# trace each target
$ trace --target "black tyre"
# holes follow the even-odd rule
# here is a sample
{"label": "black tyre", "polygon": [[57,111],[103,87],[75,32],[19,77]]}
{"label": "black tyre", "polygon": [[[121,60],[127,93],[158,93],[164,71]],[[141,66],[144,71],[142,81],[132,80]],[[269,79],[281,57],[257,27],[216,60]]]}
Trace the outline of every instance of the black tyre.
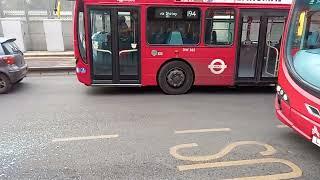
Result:
{"label": "black tyre", "polygon": [[3,75],[5,74],[0,74],[0,94],[3,94],[9,92],[12,86],[11,82],[10,81],[7,76]]}
{"label": "black tyre", "polygon": [[164,65],[161,69],[158,75],[158,83],[163,92],[170,95],[175,95],[184,94],[188,92],[191,88],[193,84],[194,80],[194,76],[192,68],[187,64],[185,62],[179,61],[173,61]]}

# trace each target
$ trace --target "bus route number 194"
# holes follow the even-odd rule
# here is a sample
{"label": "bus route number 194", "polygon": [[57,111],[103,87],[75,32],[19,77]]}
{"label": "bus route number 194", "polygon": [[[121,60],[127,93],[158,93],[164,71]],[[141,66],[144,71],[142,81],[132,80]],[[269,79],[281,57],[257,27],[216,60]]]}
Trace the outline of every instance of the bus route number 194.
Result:
{"label": "bus route number 194", "polygon": [[189,10],[188,12],[187,10],[187,17],[197,17],[197,12],[193,10]]}

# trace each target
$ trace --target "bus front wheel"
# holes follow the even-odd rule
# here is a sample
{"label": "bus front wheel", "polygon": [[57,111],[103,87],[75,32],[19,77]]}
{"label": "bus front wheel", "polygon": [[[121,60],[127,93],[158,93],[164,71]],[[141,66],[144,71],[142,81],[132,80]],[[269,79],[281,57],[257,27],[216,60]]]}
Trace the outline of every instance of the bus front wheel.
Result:
{"label": "bus front wheel", "polygon": [[160,87],[165,94],[174,95],[184,94],[188,92],[191,88],[193,84],[194,80],[194,76],[192,68],[187,64],[185,62],[179,61],[173,61],[164,65],[161,69],[158,76],[158,83]]}

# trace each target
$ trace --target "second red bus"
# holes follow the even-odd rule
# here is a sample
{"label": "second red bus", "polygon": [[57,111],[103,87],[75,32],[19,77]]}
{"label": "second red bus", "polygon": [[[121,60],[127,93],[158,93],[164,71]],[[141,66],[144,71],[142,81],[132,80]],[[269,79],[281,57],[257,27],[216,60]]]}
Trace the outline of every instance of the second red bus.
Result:
{"label": "second red bus", "polygon": [[289,20],[288,27],[285,33],[283,45],[281,53],[279,75],[279,84],[277,87],[277,96],[275,105],[277,117],[285,124],[292,128],[304,137],[318,146],[320,146],[320,1],[310,0],[296,0],[292,9]]}

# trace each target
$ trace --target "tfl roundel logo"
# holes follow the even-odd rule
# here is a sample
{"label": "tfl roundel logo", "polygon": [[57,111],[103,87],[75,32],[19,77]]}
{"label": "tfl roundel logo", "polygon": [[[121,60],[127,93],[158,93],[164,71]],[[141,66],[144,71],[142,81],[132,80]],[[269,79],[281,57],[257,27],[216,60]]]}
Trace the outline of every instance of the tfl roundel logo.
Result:
{"label": "tfl roundel logo", "polygon": [[219,59],[215,59],[215,61],[214,59],[208,67],[213,74],[222,74],[225,70],[227,67],[227,66],[223,60]]}

